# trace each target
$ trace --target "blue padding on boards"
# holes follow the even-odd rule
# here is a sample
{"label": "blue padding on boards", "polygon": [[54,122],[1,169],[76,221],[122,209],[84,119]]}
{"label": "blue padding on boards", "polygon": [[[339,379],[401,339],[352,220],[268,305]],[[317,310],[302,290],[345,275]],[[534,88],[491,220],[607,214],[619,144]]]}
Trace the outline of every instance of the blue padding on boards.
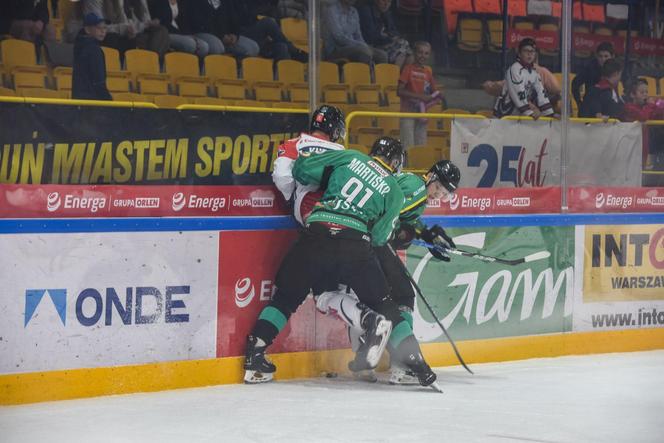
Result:
{"label": "blue padding on boards", "polygon": [[[33,233],[111,232],[190,231],[223,231],[295,229],[298,225],[291,216],[266,216],[264,217],[201,217],[179,218],[87,218],[65,219],[0,219],[0,234]],[[447,227],[457,227],[552,226],[587,225],[606,224],[604,225],[664,224],[664,213],[615,213],[613,214],[549,214],[482,216],[423,216],[424,221],[429,225],[438,224]]]}
{"label": "blue padding on boards", "polygon": [[88,218],[66,219],[0,219],[0,233],[60,233],[83,232],[144,232],[167,231],[224,231],[293,229],[297,227],[295,220],[289,216],[265,216],[261,217],[228,217],[154,218]]}

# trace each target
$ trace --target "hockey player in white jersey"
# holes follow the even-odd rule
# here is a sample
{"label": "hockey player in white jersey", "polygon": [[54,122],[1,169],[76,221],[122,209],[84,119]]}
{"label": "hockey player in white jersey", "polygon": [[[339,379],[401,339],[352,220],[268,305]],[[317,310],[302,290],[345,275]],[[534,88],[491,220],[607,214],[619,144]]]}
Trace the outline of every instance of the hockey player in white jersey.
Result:
{"label": "hockey player in white jersey", "polygon": [[531,38],[525,38],[519,43],[517,60],[510,66],[505,75],[505,81],[502,92],[494,105],[494,115],[499,118],[508,115],[517,115],[530,116],[536,119],[542,116],[553,116],[554,110],[547,96],[541,79],[534,66],[537,56],[536,42]]}
{"label": "hockey player in white jersey", "polygon": [[312,115],[309,133],[302,133],[299,137],[285,141],[278,149],[278,156],[275,162],[272,176],[274,183],[286,200],[293,203],[293,211],[296,219],[302,226],[307,215],[311,212],[313,206],[322,196],[317,187],[308,186],[297,184],[292,174],[292,169],[295,161],[302,152],[314,154],[335,150],[344,150],[344,146],[338,142],[345,137],[345,124],[343,112],[335,107],[322,104]]}

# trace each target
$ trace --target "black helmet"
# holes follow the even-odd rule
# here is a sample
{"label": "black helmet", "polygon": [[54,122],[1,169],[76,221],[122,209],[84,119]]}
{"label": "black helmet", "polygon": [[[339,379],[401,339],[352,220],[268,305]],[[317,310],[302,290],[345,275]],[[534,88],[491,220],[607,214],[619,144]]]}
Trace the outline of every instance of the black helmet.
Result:
{"label": "black helmet", "polygon": [[336,141],[345,137],[346,130],[343,111],[333,106],[323,105],[313,112],[310,128],[311,132],[316,131],[320,131],[328,135],[331,141],[336,142]]}
{"label": "black helmet", "polygon": [[395,169],[399,170],[403,162],[404,151],[403,146],[399,140],[386,136],[382,136],[375,141],[369,154],[371,156],[380,156],[385,158],[389,162],[393,162],[393,160],[398,159],[398,165],[395,166]]}
{"label": "black helmet", "polygon": [[459,168],[451,162],[447,160],[441,160],[434,164],[429,171],[430,176],[428,184],[433,180],[438,180],[450,192],[455,192],[460,181],[460,176],[461,174]]}

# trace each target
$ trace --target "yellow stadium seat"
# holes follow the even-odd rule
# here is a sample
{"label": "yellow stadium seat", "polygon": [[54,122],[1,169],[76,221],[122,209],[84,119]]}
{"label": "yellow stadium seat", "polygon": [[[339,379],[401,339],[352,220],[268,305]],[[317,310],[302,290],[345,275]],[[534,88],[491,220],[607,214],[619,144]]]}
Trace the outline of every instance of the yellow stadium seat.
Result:
{"label": "yellow stadium seat", "polygon": [[208,78],[200,76],[199,61],[198,57],[192,54],[180,52],[170,52],[165,55],[164,60],[165,73],[169,75],[172,87],[177,89],[179,95],[185,97],[204,97],[208,95],[207,86],[209,82]]}
{"label": "yellow stadium seat", "polygon": [[154,103],[160,108],[176,108],[181,105],[189,104],[189,100],[184,97],[172,95],[158,95],[154,97]]}
{"label": "yellow stadium seat", "polygon": [[106,67],[107,81],[107,88],[111,93],[116,92],[129,92],[131,88],[131,78],[130,73],[121,69],[120,56],[119,51],[116,49],[102,46],[102,48],[104,55]]}
{"label": "yellow stadium seat", "polygon": [[150,96],[136,93],[128,92],[118,92],[111,94],[114,101],[139,102],[145,102],[154,103],[154,98]]}
{"label": "yellow stadium seat", "polygon": [[340,82],[338,66],[334,63],[322,61],[319,64],[319,80],[322,93],[322,102],[338,105],[339,104],[349,104],[348,95],[350,88],[348,84]]}
{"label": "yellow stadium seat", "polygon": [[286,90],[290,98],[291,102],[306,103],[309,101],[309,85],[306,81],[305,72],[306,65],[301,62],[293,60],[280,60],[277,64],[277,73],[279,81],[283,83]]}
{"label": "yellow stadium seat", "polygon": [[358,127],[354,133],[350,133],[351,137],[351,140],[353,140],[357,143],[368,147],[372,146],[376,139],[384,135],[383,129],[375,127]]}
{"label": "yellow stadium seat", "polygon": [[439,147],[441,148],[449,145],[449,132],[441,130],[432,129],[427,131],[427,146]]}
{"label": "yellow stadium seat", "polygon": [[613,30],[607,26],[605,25],[596,25],[594,29],[594,34],[598,35],[609,36],[613,36]]}
{"label": "yellow stadium seat", "polygon": [[[452,119],[448,118],[440,120],[437,125],[445,131],[450,132],[451,130],[451,125]],[[442,111],[443,113],[448,114],[471,114],[471,112],[464,109],[456,108],[447,108]]]}
{"label": "yellow stadium seat", "polygon": [[18,96],[22,96],[27,98],[31,97],[35,98],[39,98],[60,99],[67,98],[67,94],[63,91],[59,91],[43,88],[20,88],[16,90]]}
{"label": "yellow stadium seat", "polygon": [[292,42],[297,47],[304,51],[308,51],[308,32],[307,23],[305,20],[288,17],[280,19],[280,24],[282,31],[288,40]]}
{"label": "yellow stadium seat", "polygon": [[502,52],[502,44],[503,24],[502,19],[496,18],[491,18],[487,20],[488,34],[488,49],[492,52]]}
{"label": "yellow stadium seat", "polygon": [[71,91],[72,85],[72,68],[59,66],[53,70],[53,77],[55,81],[55,85],[57,90],[62,91]]}
{"label": "yellow stadium seat", "polygon": [[169,94],[169,79],[168,75],[160,73],[159,58],[156,52],[139,49],[132,49],[125,52],[125,59],[127,71],[131,74],[141,94],[158,95]]}
{"label": "yellow stadium seat", "polygon": [[343,65],[344,82],[350,85],[354,98],[355,104],[373,107],[378,107],[380,103],[380,86],[376,84],[371,83],[371,76],[368,64],[356,62],[350,62]]}
{"label": "yellow stadium seat", "polygon": [[242,60],[242,70],[243,78],[253,90],[255,99],[262,102],[279,102],[283,99],[282,95],[283,83],[274,80],[273,67],[273,60],[257,57],[247,57]]}
{"label": "yellow stadium seat", "polygon": [[374,128],[374,118],[370,116],[353,116],[349,123],[347,130],[352,133],[356,133],[358,129],[363,128]]}
{"label": "yellow stadium seat", "polygon": [[376,84],[380,86],[383,96],[383,102],[386,104],[390,104],[394,102],[401,102],[396,94],[400,74],[400,70],[398,65],[384,63],[375,65],[374,69]]}
{"label": "yellow stadium seat", "polygon": [[382,128],[385,133],[389,133],[394,130],[400,131],[400,117],[377,117],[377,127]]}
{"label": "yellow stadium seat", "polygon": [[513,25],[514,28],[520,30],[533,30],[535,29],[535,25],[533,21],[531,19],[527,18],[520,18],[519,20],[515,20],[514,24]]}
{"label": "yellow stadium seat", "polygon": [[27,41],[15,39],[7,39],[0,42],[0,52],[3,64],[3,68],[8,77],[12,79],[13,83],[15,89],[27,87],[31,87],[44,88],[46,83],[47,66],[37,64],[35,44]]}
{"label": "yellow stadium seat", "polygon": [[16,96],[16,92],[13,89],[7,88],[0,86],[0,96],[6,96],[4,97],[11,96]]}
{"label": "yellow stadium seat", "polygon": [[228,100],[219,98],[211,97],[194,97],[194,104],[200,105],[223,106],[232,106],[235,102],[232,100]]}
{"label": "yellow stadium seat", "polygon": [[457,30],[457,45],[460,50],[476,52],[482,50],[483,46],[483,31],[482,22],[479,18],[471,17],[461,17],[458,19]]}
{"label": "yellow stadium seat", "polygon": [[649,76],[642,76],[640,77],[647,81],[648,89],[648,95],[651,96],[656,96],[658,95],[657,90],[657,81],[658,80],[653,77]]}
{"label": "yellow stadium seat", "polygon": [[223,55],[209,55],[205,57],[204,64],[206,77],[210,79],[210,83],[217,91],[217,95],[220,99],[233,101],[238,100],[244,100],[246,96],[246,82],[237,76],[237,63],[234,57]]}
{"label": "yellow stadium seat", "polygon": [[437,161],[441,160],[441,156],[440,152],[427,145],[415,145],[407,149],[406,153],[407,163],[407,167],[410,169],[418,169],[427,170]]}

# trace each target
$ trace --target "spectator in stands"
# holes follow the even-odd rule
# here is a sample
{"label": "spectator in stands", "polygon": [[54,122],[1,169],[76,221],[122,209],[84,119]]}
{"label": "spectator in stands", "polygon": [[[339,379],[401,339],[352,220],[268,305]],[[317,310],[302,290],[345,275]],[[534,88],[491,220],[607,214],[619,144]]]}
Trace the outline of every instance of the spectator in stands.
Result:
{"label": "spectator in stands", "polygon": [[44,41],[55,41],[55,30],[53,26],[49,24],[49,14],[47,0],[3,0],[9,2],[8,12],[11,19],[9,33],[16,38],[37,43]]}
{"label": "spectator in stands", "polygon": [[[628,85],[626,99],[627,99],[624,107],[624,121],[636,121],[659,120],[664,119],[664,101],[655,99],[648,96],[648,86],[646,80],[641,78],[637,78]],[[645,158],[645,169],[652,169],[656,167],[660,170],[664,168],[664,128],[657,126],[649,127],[644,125],[643,130],[643,143]]]}
{"label": "spectator in stands", "polygon": [[83,0],[83,12],[84,16],[92,12],[99,17],[105,17],[110,24],[107,27],[107,33],[102,45],[114,48],[123,53],[127,50],[136,48],[136,38],[137,32],[132,22],[130,22],[126,14],[123,0]]}
{"label": "spectator in stands", "polygon": [[390,8],[391,0],[372,0],[357,7],[360,19],[362,34],[366,42],[373,47],[386,52],[388,63],[392,63],[398,65],[401,69],[406,62],[412,63],[412,52],[409,42],[399,35]]}
{"label": "spectator in stands", "polygon": [[226,0],[189,0],[186,10],[192,34],[208,43],[210,54],[219,54],[227,52],[239,57],[257,56],[260,49],[258,43],[251,39],[239,34],[239,27],[233,19],[234,15],[233,9],[234,5],[232,1]]}
{"label": "spectator in stands", "polygon": [[[431,45],[424,41],[419,41],[414,44],[414,63],[405,65],[401,73],[398,85],[397,94],[401,99],[400,112],[426,112],[428,108],[435,104],[440,104],[442,95],[436,86],[431,67],[426,65],[431,51]],[[400,118],[400,136],[403,147],[407,149],[415,145],[425,145],[427,138],[427,119],[411,118]]]}
{"label": "spectator in stands", "polygon": [[290,17],[300,19],[306,19],[308,15],[308,5],[307,0],[279,0],[277,4],[277,16],[281,18]]}
{"label": "spectator in stands", "polygon": [[364,41],[361,30],[358,11],[354,6],[357,0],[332,0],[321,12],[322,31],[324,43],[324,58],[328,60],[347,59],[354,62],[371,63],[387,63],[387,55],[385,51],[370,46]]}
{"label": "spectator in stands", "polygon": [[614,48],[610,42],[602,42],[596,47],[595,56],[578,74],[573,80],[571,86],[573,98],[580,109],[583,98],[581,95],[581,86],[585,86],[585,95],[589,92],[591,88],[599,82],[602,75],[602,67],[606,61],[615,57]]}
{"label": "spectator in stands", "polygon": [[501,94],[494,105],[494,115],[498,118],[513,114],[533,117],[535,120],[541,116],[553,116],[554,111],[545,91],[541,78],[534,66],[537,55],[537,48],[534,38],[525,38],[519,43],[517,60],[510,66],[505,75],[505,81]]}
{"label": "spectator in stands", "polygon": [[79,33],[74,44],[74,57],[72,79],[72,99],[101,100],[113,100],[106,86],[106,69],[104,55],[100,43],[105,40],[107,24],[104,19],[93,13],[89,13],[84,16],[83,23],[83,28]]}
{"label": "spectator in stands", "polygon": [[170,47],[176,51],[185,52],[195,54],[202,58],[208,54],[209,50],[209,46],[207,42],[200,38],[193,35],[188,35],[188,24],[183,17],[183,9],[180,4],[181,0],[148,0],[150,14],[168,29],[169,37]]}
{"label": "spectator in stands", "polygon": [[146,0],[123,0],[127,17],[136,31],[136,46],[139,48],[157,52],[161,58],[169,50],[170,42],[167,28],[161,24],[159,19],[151,17],[148,5]]}
{"label": "spectator in stands", "polygon": [[231,19],[239,29],[239,34],[257,42],[260,48],[260,54],[265,57],[272,58],[276,60],[289,59],[294,59],[303,62],[308,62],[308,54],[297,47],[285,37],[279,25],[273,17],[267,17],[257,18],[258,13],[255,1],[237,0],[230,0],[232,4],[232,9],[228,12],[232,15]]}
{"label": "spectator in stands", "polygon": [[[536,61],[533,65],[536,71],[540,76],[543,86],[548,98],[555,110],[559,105],[562,89],[557,79],[549,69],[541,65]],[[497,98],[501,95],[506,80],[499,81],[485,81],[482,85],[482,87],[486,93]]]}
{"label": "spectator in stands", "polygon": [[603,64],[601,78],[598,83],[591,87],[584,97],[579,112],[579,116],[585,118],[601,118],[607,121],[609,118],[620,119],[624,119],[624,102],[618,91],[618,86],[622,72],[622,67],[620,63],[614,59],[608,60]]}

